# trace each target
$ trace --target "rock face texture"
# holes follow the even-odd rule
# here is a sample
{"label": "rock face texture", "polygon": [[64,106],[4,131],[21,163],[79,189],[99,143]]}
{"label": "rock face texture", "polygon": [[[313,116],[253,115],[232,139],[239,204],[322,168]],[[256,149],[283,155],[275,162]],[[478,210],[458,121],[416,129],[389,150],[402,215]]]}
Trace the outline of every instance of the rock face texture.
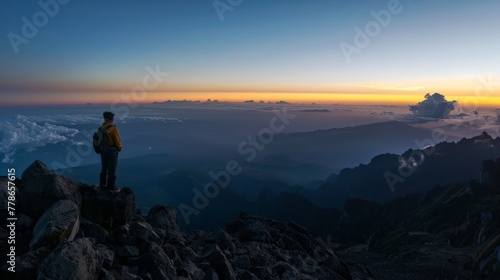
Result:
{"label": "rock face texture", "polygon": [[[133,191],[127,187],[118,193],[101,191],[59,175],[51,174],[43,163],[36,160],[22,175],[19,185],[19,211],[18,216],[19,234],[16,245],[16,273],[7,272],[6,255],[1,256],[2,266],[0,279],[118,279],[269,279],[371,279],[371,272],[358,265],[350,265],[339,260],[335,254],[323,246],[304,228],[292,222],[281,222],[243,213],[225,228],[214,232],[192,231],[182,232],[177,223],[177,211],[166,205],[155,205],[146,215],[142,215],[138,209]],[[2,234],[0,238],[3,245],[8,235]],[[1,228],[1,233],[7,233],[7,229]]]}
{"label": "rock face texture", "polygon": [[54,174],[51,174],[45,165],[39,161],[34,161],[22,174],[22,181],[20,189],[19,204],[19,211],[33,218],[37,219],[48,209],[55,203],[60,200],[65,199],[72,201],[80,207],[81,205],[81,197],[79,192],[79,188],[81,184],[63,176]]}
{"label": "rock face texture", "polygon": [[[19,195],[16,231],[16,273],[8,271],[7,254],[0,255],[0,279],[91,279],[100,280],[139,279],[150,280],[165,279],[202,280],[217,279],[270,280],[357,279],[500,279],[500,185],[497,180],[500,160],[485,163],[484,170],[492,178],[484,183],[460,184],[436,187],[426,193],[402,197],[384,205],[361,199],[348,199],[332,234],[325,239],[313,237],[307,229],[294,222],[285,222],[243,213],[222,229],[210,232],[196,230],[182,231],[177,223],[177,211],[167,205],[156,205],[146,214],[139,212],[133,190],[126,187],[118,193],[97,190],[92,187],[49,172],[43,163],[36,161],[23,174],[23,179],[15,181]],[[9,252],[9,229],[0,224],[0,252]]]}
{"label": "rock face texture", "polygon": [[67,200],[61,200],[57,202],[42,215],[38,220],[33,230],[33,236],[30,243],[30,250],[34,250],[41,247],[45,247],[49,249],[53,249],[63,242],[66,241],[73,241],[79,229],[80,222],[79,217],[79,211],[78,207],[74,202]]}

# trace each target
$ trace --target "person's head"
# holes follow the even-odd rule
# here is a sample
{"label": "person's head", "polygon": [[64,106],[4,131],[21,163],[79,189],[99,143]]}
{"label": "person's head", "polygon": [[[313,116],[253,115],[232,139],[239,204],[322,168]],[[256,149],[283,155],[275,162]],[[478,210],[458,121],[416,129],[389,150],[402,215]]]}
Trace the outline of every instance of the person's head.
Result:
{"label": "person's head", "polygon": [[103,115],[105,122],[113,122],[114,120],[114,113],[107,111],[103,113]]}

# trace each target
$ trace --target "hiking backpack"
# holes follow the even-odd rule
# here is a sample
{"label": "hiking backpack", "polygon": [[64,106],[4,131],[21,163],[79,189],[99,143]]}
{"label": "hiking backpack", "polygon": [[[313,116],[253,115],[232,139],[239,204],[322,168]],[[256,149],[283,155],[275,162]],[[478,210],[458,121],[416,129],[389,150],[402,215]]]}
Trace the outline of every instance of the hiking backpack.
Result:
{"label": "hiking backpack", "polygon": [[106,136],[107,132],[107,128],[100,126],[93,136],[93,146],[94,150],[97,154],[101,154],[105,153],[109,150],[109,146],[107,142],[107,138]]}

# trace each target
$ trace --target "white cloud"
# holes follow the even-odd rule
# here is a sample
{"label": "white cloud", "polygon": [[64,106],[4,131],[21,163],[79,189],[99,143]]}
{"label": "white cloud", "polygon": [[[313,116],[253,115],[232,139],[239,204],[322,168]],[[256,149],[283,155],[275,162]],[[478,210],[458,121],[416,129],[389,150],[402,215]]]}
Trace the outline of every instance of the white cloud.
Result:
{"label": "white cloud", "polygon": [[[72,126],[84,124],[100,124],[103,120],[102,116],[98,115],[81,115],[83,114],[71,115],[60,114],[58,115],[47,115],[25,116],[22,117],[31,122],[42,123],[46,123],[62,125],[68,126]],[[183,120],[178,118],[170,118],[155,116],[129,116],[115,116],[116,122],[123,123],[135,123],[143,121],[156,121],[168,123],[175,122],[183,122]]]}
{"label": "white cloud", "polygon": [[[68,141],[72,145],[82,145],[82,141],[77,141],[72,137],[81,132],[74,126],[89,124],[93,124],[97,127],[103,121],[101,116],[76,114],[75,115],[61,114],[55,114],[53,115],[32,115],[34,116],[16,115],[13,119],[5,120],[0,120],[0,154],[3,154],[2,163],[13,163],[17,151],[24,150],[28,152],[32,152],[38,148],[43,147],[49,144],[55,144]],[[127,116],[123,117],[118,117],[116,121],[123,124],[128,123],[153,122],[162,122],[166,123],[179,122],[183,122],[183,119],[154,116]]]}
{"label": "white cloud", "polygon": [[65,141],[79,133],[78,129],[57,125],[46,122],[40,123],[33,121],[33,117],[29,117],[17,115],[13,121],[0,121],[0,133],[1,137],[0,146],[0,153],[4,154],[2,161],[4,163],[10,163],[14,162],[14,156],[17,150],[23,149],[29,152],[33,151],[48,144],[54,144]]}

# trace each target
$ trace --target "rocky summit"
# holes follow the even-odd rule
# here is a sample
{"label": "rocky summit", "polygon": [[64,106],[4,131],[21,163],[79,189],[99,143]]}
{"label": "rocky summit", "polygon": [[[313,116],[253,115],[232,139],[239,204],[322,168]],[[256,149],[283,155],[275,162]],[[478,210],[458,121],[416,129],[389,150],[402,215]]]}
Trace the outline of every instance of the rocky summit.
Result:
{"label": "rocky summit", "polygon": [[[80,279],[84,280],[119,279],[250,279],[371,279],[372,275],[368,269],[354,263],[347,263],[338,258],[336,254],[322,245],[303,227],[292,222],[282,222],[243,213],[223,229],[213,232],[193,230],[182,232],[178,226],[176,210],[168,206],[158,205],[151,208],[147,214],[140,213],[132,188],[124,188],[119,194],[98,190],[91,186],[80,183],[60,175],[52,174],[43,163],[36,161],[22,174],[22,179],[17,181],[17,204],[19,208],[17,216],[15,272],[7,271],[8,265],[3,265],[0,279]],[[0,227],[1,251],[6,253],[10,246],[7,241],[9,229]],[[1,255],[2,264],[8,263],[6,254]]]}

